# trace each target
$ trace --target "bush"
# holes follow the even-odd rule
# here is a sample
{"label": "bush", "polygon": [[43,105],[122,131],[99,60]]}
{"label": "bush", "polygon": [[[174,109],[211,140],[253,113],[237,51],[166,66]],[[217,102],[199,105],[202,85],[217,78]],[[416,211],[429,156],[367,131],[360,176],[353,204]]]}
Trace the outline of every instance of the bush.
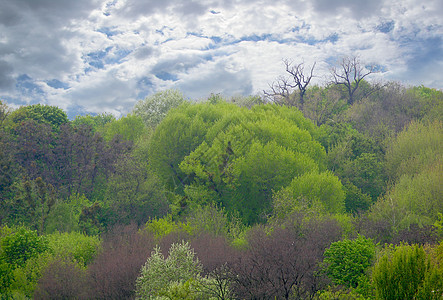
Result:
{"label": "bush", "polygon": [[193,280],[198,280],[202,269],[200,262],[194,258],[194,252],[187,242],[183,241],[179,244],[172,243],[167,259],[161,254],[161,249],[157,246],[151,254],[151,256],[141,270],[141,273],[136,282],[136,294],[138,298],[147,299],[151,299],[157,296],[165,296],[175,293],[178,284],[182,288],[190,288],[189,285]]}
{"label": "bush", "polygon": [[146,261],[154,245],[154,240],[151,235],[142,232],[138,232],[136,226],[130,225],[131,226],[118,227],[104,237],[102,250],[88,268],[91,288],[91,298],[106,299],[133,299],[135,295],[135,284],[141,268]]}
{"label": "bush", "polygon": [[327,273],[334,283],[348,287],[356,288],[359,282],[361,276],[366,275],[366,271],[371,265],[375,255],[375,246],[371,239],[368,239],[360,235],[356,239],[352,240],[346,239],[332,243],[330,247],[324,252],[324,260]]}
{"label": "bush", "polygon": [[372,277],[376,292],[376,297],[380,299],[440,299],[442,294],[443,270],[436,262],[432,263],[430,258],[426,253],[422,246],[402,244],[395,247],[389,247],[384,250],[374,267]]}

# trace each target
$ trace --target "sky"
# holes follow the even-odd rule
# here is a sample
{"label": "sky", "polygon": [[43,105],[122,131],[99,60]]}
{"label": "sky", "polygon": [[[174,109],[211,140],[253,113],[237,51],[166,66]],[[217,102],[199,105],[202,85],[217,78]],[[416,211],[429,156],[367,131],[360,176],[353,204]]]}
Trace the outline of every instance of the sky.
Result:
{"label": "sky", "polygon": [[380,72],[373,74],[371,80],[399,81],[406,85],[423,85],[438,89],[443,89],[443,1],[437,0],[179,0],[0,0],[0,99],[13,108],[38,103],[57,106],[65,110],[71,118],[79,114],[111,113],[118,117],[130,113],[135,103],[159,91],[172,88],[180,90],[187,98],[197,100],[219,93],[227,97],[241,95],[260,95],[280,76],[285,76],[284,59],[310,67],[316,62],[314,84],[326,84],[331,66],[344,56],[357,56],[366,65],[377,65]]}

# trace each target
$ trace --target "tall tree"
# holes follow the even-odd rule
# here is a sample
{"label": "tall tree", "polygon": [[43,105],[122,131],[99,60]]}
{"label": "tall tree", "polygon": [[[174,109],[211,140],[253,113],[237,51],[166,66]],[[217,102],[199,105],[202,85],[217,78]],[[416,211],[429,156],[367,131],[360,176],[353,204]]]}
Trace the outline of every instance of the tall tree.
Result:
{"label": "tall tree", "polygon": [[286,72],[290,76],[286,77],[280,77],[277,81],[270,85],[270,91],[264,91],[264,94],[274,102],[279,104],[283,104],[293,106],[297,103],[292,103],[294,91],[298,90],[299,102],[300,108],[303,108],[304,102],[304,98],[309,84],[314,76],[315,62],[306,73],[305,68],[305,63],[294,64],[287,59],[283,61],[285,66]]}
{"label": "tall tree", "polygon": [[376,72],[375,65],[365,66],[364,67],[358,56],[348,56],[342,58],[337,65],[332,67],[330,70],[332,77],[332,83],[338,85],[344,86],[347,92],[348,96],[348,104],[353,104],[355,101],[355,94],[363,80],[369,75]]}

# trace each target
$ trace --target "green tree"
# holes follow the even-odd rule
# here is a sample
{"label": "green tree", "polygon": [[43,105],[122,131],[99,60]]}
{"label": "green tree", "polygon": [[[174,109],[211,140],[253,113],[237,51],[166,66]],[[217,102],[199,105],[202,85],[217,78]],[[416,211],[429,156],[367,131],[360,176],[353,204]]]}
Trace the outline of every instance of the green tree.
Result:
{"label": "green tree", "polygon": [[274,212],[279,218],[283,218],[293,212],[298,208],[320,206],[322,210],[332,213],[340,213],[344,211],[344,206],[345,194],[340,180],[329,171],[321,173],[315,172],[310,172],[294,178],[290,184],[275,195],[274,200]]}
{"label": "green tree", "polygon": [[8,118],[10,122],[10,126],[14,127],[18,126],[23,122],[30,119],[36,121],[37,123],[50,124],[54,130],[60,128],[60,126],[69,122],[67,115],[63,110],[55,106],[44,105],[40,104],[31,105],[23,106],[16,110],[11,113]]}
{"label": "green tree", "polygon": [[390,179],[394,181],[401,177],[404,174],[412,176],[429,167],[430,166],[442,161],[443,155],[443,123],[440,121],[435,121],[431,123],[413,122],[403,131],[396,138],[390,145],[386,153],[386,169]]}
{"label": "green tree", "polygon": [[[189,285],[194,281],[198,281],[202,269],[201,265],[187,242],[182,241],[180,244],[172,244],[167,258],[164,258],[158,245],[151,254],[146,263],[142,268],[140,276],[137,278],[136,289],[136,294],[138,299],[154,299],[161,296],[174,299],[173,295],[180,290],[179,294],[183,296],[183,290],[190,292],[185,293],[187,300],[192,289]],[[182,286],[177,288],[177,285]]]}
{"label": "green tree", "polygon": [[170,109],[177,107],[182,104],[185,100],[183,95],[177,90],[166,90],[155,94],[148,97],[144,100],[139,101],[134,107],[133,112],[135,115],[140,117],[145,125],[150,128],[154,128],[163,120]]}
{"label": "green tree", "polygon": [[[372,275],[373,283],[375,287],[377,299],[416,299],[418,291],[423,289],[423,284],[435,267],[430,260],[423,248],[417,245],[408,245],[402,244],[395,247],[389,247],[384,249],[373,268]],[[441,296],[441,286],[434,286],[433,289],[426,288],[429,294],[421,294],[421,298],[430,299],[439,299]],[[435,279],[430,282],[437,283],[441,282],[441,276],[440,281]]]}
{"label": "green tree", "polygon": [[5,297],[10,296],[11,289],[11,285],[14,281],[14,270],[24,266],[28,260],[36,257],[48,249],[48,245],[47,241],[44,237],[38,236],[36,231],[30,230],[24,227],[14,227],[10,228],[6,226],[0,227],[0,296]]}
{"label": "green tree", "polygon": [[81,115],[76,116],[72,122],[73,127],[86,126],[90,126],[93,130],[95,132],[103,132],[104,129],[106,125],[112,123],[116,120],[114,116],[112,114],[108,113],[103,113],[95,115],[90,115],[90,114],[83,116],[79,116]]}
{"label": "green tree", "polygon": [[144,131],[144,125],[142,121],[141,117],[137,116],[133,114],[129,114],[121,118],[112,122],[106,123],[103,129],[103,135],[106,141],[111,141],[118,133],[124,140],[128,140],[136,143]]}
{"label": "green tree", "polygon": [[361,276],[366,276],[368,269],[372,264],[375,257],[375,246],[372,240],[360,235],[354,240],[345,239],[341,241],[333,242],[330,247],[325,250],[324,255],[324,261],[327,274],[335,284],[342,285],[349,288],[356,288],[361,280]]}

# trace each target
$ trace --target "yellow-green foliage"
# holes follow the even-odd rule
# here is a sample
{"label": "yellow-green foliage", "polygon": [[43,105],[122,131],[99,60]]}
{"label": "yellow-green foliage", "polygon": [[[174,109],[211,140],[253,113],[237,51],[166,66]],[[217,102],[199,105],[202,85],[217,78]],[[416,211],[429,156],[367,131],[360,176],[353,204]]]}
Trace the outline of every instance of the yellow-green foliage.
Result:
{"label": "yellow-green foliage", "polygon": [[76,232],[66,233],[60,233],[56,232],[47,236],[48,242],[48,246],[52,254],[56,257],[69,260],[70,261],[74,261],[84,266],[91,262],[94,258],[97,253],[100,249],[101,241],[97,236],[88,236],[81,233]]}
{"label": "yellow-green foliage", "polygon": [[322,173],[310,172],[294,178],[287,188],[285,188],[274,196],[274,208],[275,212],[280,218],[285,216],[296,210],[299,207],[304,205],[308,207],[319,205],[324,208],[325,211],[332,213],[340,213],[344,211],[344,204],[345,194],[340,180],[330,172],[328,171]]}
{"label": "yellow-green foliage", "polygon": [[157,240],[172,233],[183,231],[190,233],[192,233],[192,228],[186,224],[181,222],[177,222],[172,220],[172,215],[169,214],[164,217],[152,219],[146,223],[145,227],[143,230],[153,235]]}
{"label": "yellow-green foliage", "polygon": [[441,258],[441,250],[442,244],[438,245],[434,253],[426,253],[422,246],[401,244],[395,247],[391,245],[383,250],[373,268],[372,277],[377,299],[440,299],[443,292],[443,275],[441,263],[437,258]]}
{"label": "yellow-green foliage", "polygon": [[443,156],[443,123],[440,121],[435,121],[431,123],[412,122],[407,129],[400,133],[388,149],[386,155],[386,167],[389,177],[394,180],[404,175],[414,176],[429,167],[434,165],[439,162],[441,163]]}

